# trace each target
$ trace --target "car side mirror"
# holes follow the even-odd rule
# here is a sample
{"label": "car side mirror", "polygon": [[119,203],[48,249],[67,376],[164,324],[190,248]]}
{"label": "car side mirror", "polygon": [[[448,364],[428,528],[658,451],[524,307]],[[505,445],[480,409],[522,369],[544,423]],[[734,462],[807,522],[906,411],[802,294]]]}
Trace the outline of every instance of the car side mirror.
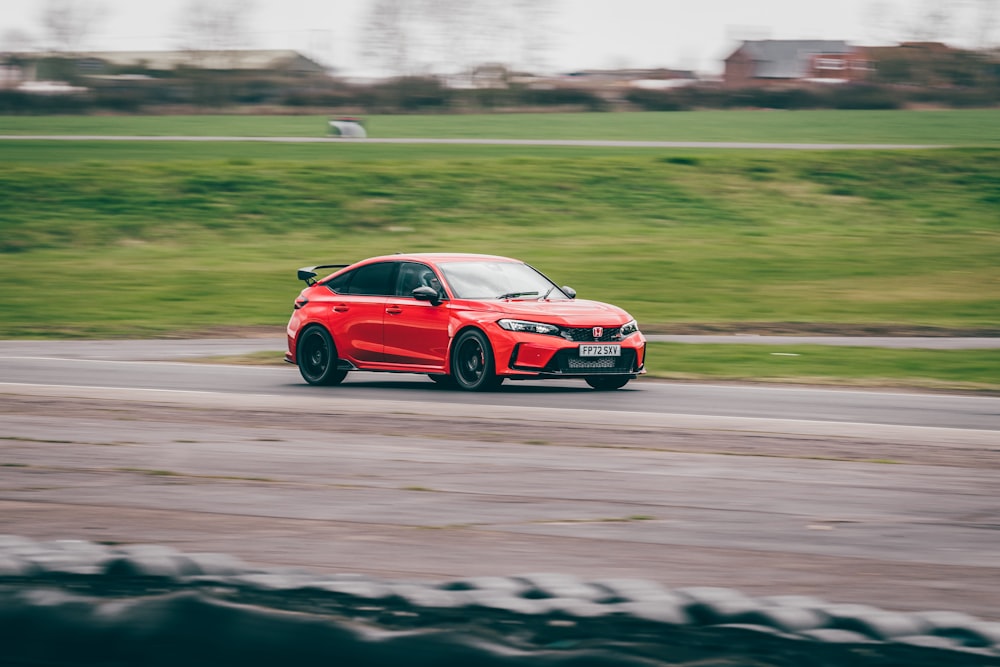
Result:
{"label": "car side mirror", "polygon": [[442,302],[439,293],[434,288],[427,286],[421,286],[412,290],[411,294],[416,299],[420,301],[429,301],[432,305],[437,306]]}
{"label": "car side mirror", "polygon": [[575,299],[578,293],[572,288],[568,286],[562,286],[560,289],[571,299]]}

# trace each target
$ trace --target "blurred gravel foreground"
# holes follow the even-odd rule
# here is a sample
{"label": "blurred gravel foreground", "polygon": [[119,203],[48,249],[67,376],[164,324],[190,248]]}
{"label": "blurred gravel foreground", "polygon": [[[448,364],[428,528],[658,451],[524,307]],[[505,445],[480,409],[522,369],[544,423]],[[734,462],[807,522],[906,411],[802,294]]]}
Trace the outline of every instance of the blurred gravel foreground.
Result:
{"label": "blurred gravel foreground", "polygon": [[955,612],[893,612],[866,605],[833,604],[808,596],[750,597],[736,590],[709,587],[668,589],[649,581],[626,579],[587,581],[561,574],[471,578],[432,584],[382,580],[356,575],[322,575],[299,569],[257,570],[222,554],[188,553],[157,545],[108,546],[76,540],[42,542],[0,534],[0,663],[14,665],[265,665],[330,664],[379,667],[414,666],[729,666],[1000,666],[1000,625]]}

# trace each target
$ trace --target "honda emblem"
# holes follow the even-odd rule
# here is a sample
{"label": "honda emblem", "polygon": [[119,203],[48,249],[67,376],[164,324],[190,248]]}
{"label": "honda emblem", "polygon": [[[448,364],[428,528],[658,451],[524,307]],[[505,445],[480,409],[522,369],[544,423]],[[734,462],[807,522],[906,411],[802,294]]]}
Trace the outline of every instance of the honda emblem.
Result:
{"label": "honda emblem", "polygon": [[604,331],[603,327],[592,327],[592,333],[595,340],[599,340],[602,336]]}

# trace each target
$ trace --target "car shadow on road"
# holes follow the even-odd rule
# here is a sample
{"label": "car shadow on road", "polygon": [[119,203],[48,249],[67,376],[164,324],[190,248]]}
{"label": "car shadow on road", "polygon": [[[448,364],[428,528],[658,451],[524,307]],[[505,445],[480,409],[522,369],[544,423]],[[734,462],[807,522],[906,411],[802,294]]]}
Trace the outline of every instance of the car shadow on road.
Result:
{"label": "car shadow on road", "polygon": [[[429,380],[401,380],[397,379],[385,380],[353,380],[349,377],[340,385],[329,387],[309,387],[310,390],[321,390],[341,392],[375,390],[390,390],[409,391],[448,396],[478,395],[472,392],[465,392],[457,388],[437,384]],[[609,392],[598,392],[588,386],[581,380],[578,386],[565,384],[571,381],[563,381],[556,384],[544,381],[507,381],[497,389],[482,393],[489,394],[563,394],[572,393],[595,394],[605,394]],[[616,391],[621,392],[631,391],[629,386]],[[307,385],[288,385],[305,387]]]}

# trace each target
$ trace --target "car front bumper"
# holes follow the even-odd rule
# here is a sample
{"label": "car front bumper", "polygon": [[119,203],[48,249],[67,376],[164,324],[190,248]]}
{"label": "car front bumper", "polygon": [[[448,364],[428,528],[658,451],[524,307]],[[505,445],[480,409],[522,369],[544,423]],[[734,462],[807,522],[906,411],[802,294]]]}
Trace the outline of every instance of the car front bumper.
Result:
{"label": "car front bumper", "polygon": [[644,373],[646,340],[638,331],[622,340],[613,342],[621,346],[621,356],[593,357],[580,357],[579,352],[581,342],[567,340],[559,336],[536,334],[511,333],[497,327],[490,333],[496,359],[496,374],[506,377],[585,377],[597,375],[626,375],[635,376]]}

